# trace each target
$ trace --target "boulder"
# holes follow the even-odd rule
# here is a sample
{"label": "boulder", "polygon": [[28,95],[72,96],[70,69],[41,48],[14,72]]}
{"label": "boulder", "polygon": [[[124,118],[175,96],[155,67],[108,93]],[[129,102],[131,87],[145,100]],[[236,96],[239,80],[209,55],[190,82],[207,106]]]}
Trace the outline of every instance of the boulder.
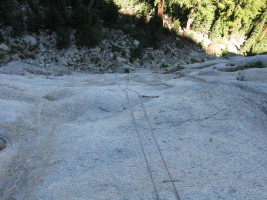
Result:
{"label": "boulder", "polygon": [[214,42],[212,43],[208,46],[206,50],[207,52],[207,53],[215,55],[217,55],[221,54],[221,48],[219,44],[219,43]]}
{"label": "boulder", "polygon": [[140,68],[141,67],[139,62],[135,61],[134,60],[133,64],[136,68]]}
{"label": "boulder", "polygon": [[238,73],[237,80],[244,81],[253,81],[258,82],[267,83],[267,68],[259,69],[261,68],[256,68],[252,69],[244,70]]}
{"label": "boulder", "polygon": [[58,63],[58,64],[63,65],[67,65],[67,59],[64,57],[57,56],[59,57],[57,57]]}
{"label": "boulder", "polygon": [[101,49],[100,47],[96,47],[89,50],[93,55],[98,55],[100,53]]}
{"label": "boulder", "polygon": [[115,59],[120,63],[128,62],[127,61],[127,60],[119,56]]}
{"label": "boulder", "polygon": [[10,51],[10,49],[6,44],[2,43],[1,45],[0,43],[0,50],[6,51],[4,52]]}
{"label": "boulder", "polygon": [[40,52],[45,53],[46,51],[46,49],[43,44],[40,44],[39,47]]}
{"label": "boulder", "polygon": [[134,46],[138,47],[140,43],[138,40],[134,40],[133,42]]}
{"label": "boulder", "polygon": [[69,59],[70,61],[73,56],[74,56],[74,52],[70,49],[66,51],[65,50],[64,57],[65,57]]}
{"label": "boulder", "polygon": [[133,69],[133,67],[127,64],[126,64],[121,67],[121,68],[125,70],[126,69]]}
{"label": "boulder", "polygon": [[208,46],[211,44],[211,40],[206,38],[203,38],[202,42],[203,46],[207,47]]}
{"label": "boulder", "polygon": [[92,69],[96,68],[96,65],[94,64],[88,64],[86,68],[88,69]]}
{"label": "boulder", "polygon": [[0,59],[0,64],[3,65],[4,65],[10,62],[11,60],[11,56],[6,54],[3,55],[2,53],[3,57],[3,58]]}
{"label": "boulder", "polygon": [[41,64],[45,64],[46,58],[45,56],[40,56],[39,59],[39,63]]}
{"label": "boulder", "polygon": [[28,35],[27,35],[23,37],[23,41],[27,42],[25,43],[31,46],[35,46],[37,43],[37,41],[35,37]]}

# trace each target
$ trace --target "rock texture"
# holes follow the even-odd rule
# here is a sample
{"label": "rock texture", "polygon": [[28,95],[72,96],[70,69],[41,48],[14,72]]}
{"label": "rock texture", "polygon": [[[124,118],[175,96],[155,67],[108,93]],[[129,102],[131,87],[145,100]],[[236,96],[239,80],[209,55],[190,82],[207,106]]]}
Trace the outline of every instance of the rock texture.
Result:
{"label": "rock texture", "polygon": [[[97,46],[93,48],[83,48],[75,46],[74,37],[72,37],[71,45],[68,49],[59,50],[55,48],[56,44],[56,34],[52,34],[43,32],[39,35],[32,36],[30,35],[26,35],[16,38],[13,37],[3,30],[5,40],[8,42],[8,47],[7,44],[0,44],[0,65],[4,65],[11,61],[20,61],[34,66],[45,67],[53,67],[59,65],[67,67],[71,70],[73,70],[97,73],[112,72],[121,72],[125,68],[125,64],[130,66],[131,69],[137,68],[158,69],[169,67],[175,67],[180,64],[192,63],[206,61],[215,57],[211,55],[207,55],[205,51],[195,44],[183,38],[178,37],[172,41],[168,40],[164,41],[162,46],[159,49],[147,48],[141,53],[139,48],[140,42],[131,37],[120,30],[106,29],[104,31],[105,39]],[[132,53],[135,49],[136,54],[142,55],[138,57]],[[1,48],[3,52],[1,54]]]}
{"label": "rock texture", "polygon": [[10,51],[10,49],[6,44],[2,43],[1,45],[0,43],[0,50],[8,52],[6,51]]}
{"label": "rock texture", "polygon": [[[6,139],[6,148],[0,151],[0,199],[32,200],[71,199],[117,199],[156,200],[156,194],[150,178],[134,125],[136,123],[160,199],[176,199],[167,174],[152,138],[139,97],[134,91],[138,91],[142,96],[141,98],[161,149],[182,199],[195,200],[218,199],[234,200],[266,199],[267,184],[266,156],[267,148],[266,138],[267,122],[267,85],[264,79],[254,81],[259,76],[241,81],[237,79],[238,72],[225,72],[224,69],[247,62],[251,59],[264,61],[266,57],[246,58],[238,57],[230,60],[218,59],[200,64],[184,65],[171,74],[153,73],[149,70],[137,69],[135,73],[123,74],[84,74],[68,71],[62,76],[55,76],[47,66],[45,72],[40,73],[36,70],[44,67],[35,66],[29,73],[29,65],[14,63],[0,68],[0,136]],[[130,105],[123,89],[126,89],[129,96]],[[135,122],[131,119],[131,108],[134,116]],[[94,53],[100,52],[97,48]],[[153,96],[158,98],[148,98]]]}

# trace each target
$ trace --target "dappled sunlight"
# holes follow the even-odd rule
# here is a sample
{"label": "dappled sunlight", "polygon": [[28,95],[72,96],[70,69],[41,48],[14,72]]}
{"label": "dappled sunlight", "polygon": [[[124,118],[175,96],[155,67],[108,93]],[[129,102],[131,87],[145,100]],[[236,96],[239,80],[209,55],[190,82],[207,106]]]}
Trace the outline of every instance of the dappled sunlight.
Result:
{"label": "dappled sunlight", "polygon": [[[164,8],[165,15],[164,20],[165,27],[175,31],[179,35],[184,35],[202,46],[209,53],[220,55],[227,53],[241,54],[247,55],[267,53],[267,39],[266,35],[267,31],[266,10],[266,1],[256,0],[258,1],[250,1],[242,4],[235,0],[217,2],[219,1],[190,1],[184,0],[182,1],[165,1]],[[157,7],[154,7],[158,1],[129,1],[115,0],[116,3],[124,8],[125,7],[133,13],[139,15],[149,16],[153,11],[157,13]]]}

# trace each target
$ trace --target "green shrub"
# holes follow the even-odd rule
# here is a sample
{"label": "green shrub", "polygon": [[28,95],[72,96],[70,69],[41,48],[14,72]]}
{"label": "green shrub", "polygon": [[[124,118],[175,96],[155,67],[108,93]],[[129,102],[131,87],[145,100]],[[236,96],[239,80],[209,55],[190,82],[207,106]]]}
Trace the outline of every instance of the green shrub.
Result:
{"label": "green shrub", "polygon": [[0,43],[4,42],[4,37],[2,33],[0,31]]}
{"label": "green shrub", "polygon": [[130,54],[131,58],[130,56],[130,62],[132,60],[133,61],[137,58],[141,58],[143,54],[142,55],[144,48],[143,47],[139,45],[137,48],[134,48],[130,49]]}
{"label": "green shrub", "polygon": [[41,13],[42,9],[37,3],[32,0],[28,0],[28,8],[26,12],[27,18],[26,25],[27,23],[27,30],[30,32],[34,32],[38,33],[43,27],[43,17]]}
{"label": "green shrub", "polygon": [[120,47],[116,45],[112,44],[111,45],[111,49],[112,53],[119,52],[121,52],[123,49]]}
{"label": "green shrub", "polygon": [[181,25],[179,20],[175,20],[173,24],[173,28],[176,33],[178,33],[180,29],[180,25]]}
{"label": "green shrub", "polygon": [[253,63],[249,65],[240,66],[230,69],[225,70],[225,71],[230,72],[234,72],[247,69],[254,68],[265,68],[266,66],[260,61]]}
{"label": "green shrub", "polygon": [[74,9],[72,17],[72,21],[73,25],[76,29],[77,30],[75,40],[76,38],[76,44],[80,46],[85,46],[89,47],[97,45],[102,38],[103,34],[103,24],[101,23],[98,11],[93,9],[89,10],[89,8],[80,0],[81,1],[77,1],[77,3]]}
{"label": "green shrub", "polygon": [[93,46],[97,45],[102,38],[103,33],[102,31],[102,27],[98,25],[90,26],[91,25],[86,25],[84,28],[80,29],[76,32],[76,38],[75,36],[76,42],[76,44],[79,46],[93,47]]}
{"label": "green shrub", "polygon": [[169,65],[167,64],[163,64],[159,67],[165,69],[169,67]]}
{"label": "green shrub", "polygon": [[129,63],[133,63],[135,60],[135,58],[134,57],[130,57],[129,61],[131,62]]}

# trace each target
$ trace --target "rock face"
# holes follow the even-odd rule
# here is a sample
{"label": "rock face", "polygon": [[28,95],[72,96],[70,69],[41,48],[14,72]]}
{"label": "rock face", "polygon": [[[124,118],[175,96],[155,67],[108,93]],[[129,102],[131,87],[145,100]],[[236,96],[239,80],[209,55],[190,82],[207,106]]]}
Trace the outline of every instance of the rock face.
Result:
{"label": "rock face", "polygon": [[263,82],[267,83],[267,68],[263,69],[250,69],[242,71],[240,71],[237,77],[238,80],[247,81]]}
{"label": "rock face", "polygon": [[[53,76],[51,67],[40,67],[14,62],[0,68],[0,84],[0,135],[10,139],[10,143],[0,153],[0,199],[56,200],[75,199],[141,199],[152,200],[157,198],[136,131],[139,133],[159,198],[171,200],[177,199],[169,182],[168,176],[149,130],[149,126],[143,109],[144,107],[159,145],[182,199],[198,200],[211,198],[233,200],[265,199],[267,190],[266,179],[266,158],[267,146],[266,141],[267,119],[267,83],[263,81],[256,82],[252,79],[241,81],[235,79],[239,72],[225,72],[225,68],[245,62],[246,58],[239,57],[230,60],[222,59],[180,66],[180,70],[169,74],[153,73],[149,70],[142,69],[126,74],[88,74],[73,72],[69,75],[61,68],[63,76]],[[20,71],[21,75],[13,74]]]}

